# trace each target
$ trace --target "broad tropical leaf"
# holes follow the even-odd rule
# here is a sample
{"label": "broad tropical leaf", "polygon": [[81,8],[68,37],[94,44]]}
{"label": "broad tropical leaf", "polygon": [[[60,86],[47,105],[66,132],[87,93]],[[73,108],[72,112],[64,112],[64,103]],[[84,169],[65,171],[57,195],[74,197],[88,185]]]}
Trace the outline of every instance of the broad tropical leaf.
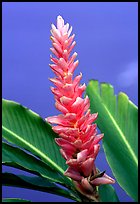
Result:
{"label": "broad tropical leaf", "polygon": [[31,202],[31,201],[17,198],[6,198],[2,199],[2,202]]}
{"label": "broad tropical leaf", "polygon": [[39,175],[48,179],[51,181],[60,183],[64,183],[64,180],[57,171],[52,170],[49,166],[42,161],[20,149],[4,142],[2,142],[2,163],[5,165],[17,168],[22,170],[27,171],[34,174]]}
{"label": "broad tropical leaf", "polygon": [[76,198],[73,194],[74,193],[69,190],[61,188],[54,183],[48,182],[50,181],[44,178],[38,177],[37,176],[31,177],[23,175],[17,175],[10,173],[3,173],[2,176],[2,184],[6,186],[11,186],[18,187],[35,190],[39,191],[46,192],[62,196],[72,199],[77,201],[80,200],[76,194]]}
{"label": "broad tropical leaf", "polygon": [[112,185],[102,185],[100,186],[99,187],[99,191],[100,201],[103,202],[120,202],[114,188],[113,189]]}
{"label": "broad tropical leaf", "polygon": [[91,105],[91,112],[98,112],[98,117],[97,124],[100,129],[104,134],[103,145],[107,160],[112,170],[115,177],[120,185],[131,197],[137,201],[138,191],[138,142],[138,111],[137,107],[129,100],[127,95],[121,92],[118,96],[114,95],[114,89],[110,84],[102,83],[99,85],[98,81],[92,79],[87,86],[86,92],[90,99]]}
{"label": "broad tropical leaf", "polygon": [[3,100],[2,103],[2,132],[3,138],[4,138],[8,141],[25,149],[42,159],[52,170],[55,170],[62,175],[68,185],[72,185],[72,181],[68,178],[63,175],[64,171],[67,167],[65,163],[65,161],[62,157],[59,151],[59,147],[55,144],[54,138],[58,136],[52,130],[51,126],[42,119],[39,115],[25,107],[15,102],[7,100]]}

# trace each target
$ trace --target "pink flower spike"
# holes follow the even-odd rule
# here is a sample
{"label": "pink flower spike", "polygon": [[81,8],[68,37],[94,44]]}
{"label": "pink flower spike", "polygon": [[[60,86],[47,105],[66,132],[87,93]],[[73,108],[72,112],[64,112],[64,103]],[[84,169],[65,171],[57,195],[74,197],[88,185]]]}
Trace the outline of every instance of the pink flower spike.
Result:
{"label": "pink flower spike", "polygon": [[68,176],[73,179],[77,181],[79,181],[83,178],[82,177],[79,172],[75,171],[77,170],[71,167],[70,167],[65,171],[64,175]]}
{"label": "pink flower spike", "polygon": [[52,23],[52,28],[51,32],[54,37],[58,39],[56,40],[60,40],[61,35],[59,30],[57,29],[56,28]]}
{"label": "pink flower spike", "polygon": [[59,80],[56,78],[49,78],[50,81],[54,83],[54,85],[58,87],[62,87],[63,85],[60,80]]}
{"label": "pink flower spike", "polygon": [[62,149],[60,149],[60,153],[61,153],[65,160],[69,160],[71,158],[72,154],[67,153]]}
{"label": "pink flower spike", "polygon": [[60,111],[65,114],[69,112],[68,111],[64,106],[57,102],[56,101],[55,106],[55,107]]}
{"label": "pink flower spike", "polygon": [[71,44],[75,36],[75,34],[73,34],[68,40],[68,46]]}
{"label": "pink flower spike", "polygon": [[70,142],[65,139],[61,138],[55,138],[56,143],[60,146],[68,144],[72,146],[72,149],[73,147]]}
{"label": "pink flower spike", "polygon": [[71,26],[68,32],[68,37],[69,37],[72,31],[72,26]]}
{"label": "pink flower spike", "polygon": [[94,143],[94,145],[100,142],[101,139],[103,138],[104,134],[101,134],[97,135],[94,139],[93,145]]}
{"label": "pink flower spike", "polygon": [[58,62],[58,65],[62,68],[64,72],[67,72],[68,71],[68,67],[66,61],[62,58],[60,58]]}
{"label": "pink flower spike", "polygon": [[62,113],[58,115],[46,118],[46,121],[52,124],[56,124],[51,128],[60,136],[54,140],[61,147],[60,151],[68,166],[68,168],[64,174],[72,179],[74,183],[77,190],[89,199],[97,201],[97,192],[96,186],[104,184],[112,184],[116,181],[110,177],[103,173],[99,174],[98,170],[96,169],[95,160],[98,154],[100,147],[99,141],[103,138],[103,134],[97,134],[97,127],[96,123],[94,123],[98,116],[98,113],[91,114],[90,109],[90,101],[87,95],[85,98],[82,95],[86,88],[86,84],[80,84],[82,77],[82,73],[74,77],[74,72],[80,61],[76,60],[77,54],[76,52],[72,53],[72,51],[76,44],[76,41],[74,41],[75,34],[71,35],[72,31],[72,25],[69,29],[69,24],[64,22],[64,19],[59,15],[57,18],[56,27],[53,23],[51,26],[51,34],[52,48],[50,48],[54,56],[50,56],[52,63],[50,66],[56,77],[49,79],[55,87],[51,87],[51,90],[54,95],[55,101],[55,107]]}
{"label": "pink flower spike", "polygon": [[78,110],[78,108],[79,110],[82,105],[84,101],[85,100],[80,97],[77,97],[75,102],[72,104],[71,108],[73,112],[77,112]]}
{"label": "pink flower spike", "polygon": [[55,49],[54,48],[50,48],[50,49],[54,55],[57,55],[55,56],[59,57],[59,55]]}
{"label": "pink flower spike", "polygon": [[67,164],[71,167],[77,167],[78,163],[77,159],[70,159],[65,163]]}
{"label": "pink flower spike", "polygon": [[58,30],[61,30],[64,25],[64,21],[62,17],[59,15],[57,18],[57,26]]}
{"label": "pink flower spike", "polygon": [[52,92],[55,96],[60,97],[62,96],[62,93],[60,91],[53,87],[50,87],[50,88]]}
{"label": "pink flower spike", "polygon": [[60,46],[56,43],[53,43],[53,48],[54,46],[55,50],[61,54],[62,54],[62,50]]}
{"label": "pink flower spike", "polygon": [[73,100],[73,99],[70,98],[65,96],[62,96],[60,99],[61,104],[65,106],[70,106],[72,104]]}
{"label": "pink flower spike", "polygon": [[86,149],[82,151],[77,154],[77,160],[78,162],[82,162],[85,161],[86,157],[87,157],[88,151],[87,149]]}
{"label": "pink flower spike", "polygon": [[81,168],[82,172],[84,173],[85,177],[87,177],[91,174],[89,173],[92,173],[94,159],[92,158],[90,158],[88,159],[82,163]]}
{"label": "pink flower spike", "polygon": [[67,24],[63,26],[62,31],[63,33],[67,33],[69,28],[69,24],[67,22]]}
{"label": "pink flower spike", "polygon": [[70,66],[71,63],[74,62],[75,58],[77,57],[77,53],[75,51],[74,53],[71,57],[69,61],[69,62],[68,66]]}
{"label": "pink flower spike", "polygon": [[88,182],[87,178],[83,178],[81,182],[82,187],[89,193],[89,192],[92,193],[93,193],[93,188],[89,182]]}
{"label": "pink flower spike", "polygon": [[[74,145],[77,149],[81,149],[82,144],[82,140],[80,139],[76,139],[78,140],[75,140],[73,144],[74,144]],[[78,154],[77,153],[77,155],[78,155]]]}
{"label": "pink flower spike", "polygon": [[78,86],[80,81],[82,77],[82,73],[79,74],[81,75],[76,76],[74,80],[73,81],[74,87],[77,87]]}
{"label": "pink flower spike", "polygon": [[96,186],[98,186],[104,184],[111,184],[115,183],[115,180],[110,177],[106,174],[105,174],[101,177],[93,179],[90,183]]}
{"label": "pink flower spike", "polygon": [[70,46],[68,50],[69,54],[75,46],[76,45],[76,41],[74,41]]}

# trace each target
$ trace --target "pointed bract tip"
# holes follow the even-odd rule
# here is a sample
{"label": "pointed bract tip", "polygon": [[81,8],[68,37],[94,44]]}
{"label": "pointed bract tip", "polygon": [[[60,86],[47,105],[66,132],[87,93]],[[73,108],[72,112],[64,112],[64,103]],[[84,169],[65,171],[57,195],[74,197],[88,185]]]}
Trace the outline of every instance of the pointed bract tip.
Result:
{"label": "pointed bract tip", "polygon": [[57,19],[63,19],[63,18],[60,14],[59,16],[58,14]]}

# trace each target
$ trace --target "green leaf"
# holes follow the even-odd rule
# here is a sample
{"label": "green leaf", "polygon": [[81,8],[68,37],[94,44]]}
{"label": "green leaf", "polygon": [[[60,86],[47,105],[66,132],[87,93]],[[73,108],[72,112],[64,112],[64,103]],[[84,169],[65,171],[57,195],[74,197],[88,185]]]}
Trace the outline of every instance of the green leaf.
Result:
{"label": "green leaf", "polygon": [[68,185],[72,185],[72,181],[68,178],[63,175],[64,174],[64,170],[66,170],[67,166],[65,163],[65,161],[62,157],[60,153],[58,145],[55,143],[54,138],[58,136],[52,130],[51,126],[40,117],[39,115],[32,111],[15,102],[7,100],[3,100],[2,103],[2,132],[3,138],[12,143],[18,145],[18,146],[27,150],[40,158],[49,166],[54,170],[58,171],[63,177]]}
{"label": "green leaf", "polygon": [[23,188],[35,190],[44,192],[48,192],[49,193],[58,195],[69,198],[73,200],[79,201],[80,200],[77,195],[75,196],[74,196],[72,191],[67,189],[63,189],[58,186],[54,183],[48,182],[50,181],[46,179],[41,177],[36,177],[38,176],[31,177],[23,175],[17,175],[10,173],[3,173],[2,176],[2,184],[6,186],[10,186]]}
{"label": "green leaf", "polygon": [[6,198],[2,199],[2,202],[31,202],[31,201],[17,198]]}
{"label": "green leaf", "polygon": [[3,164],[9,166],[17,168],[22,170],[27,171],[34,174],[39,175],[48,179],[51,181],[60,183],[64,183],[64,180],[57,171],[52,170],[49,166],[42,161],[38,159],[33,156],[28,154],[24,151],[16,147],[11,146],[11,145],[4,142],[2,142],[2,160]]}
{"label": "green leaf", "polygon": [[116,193],[113,187],[111,186],[113,185],[103,185],[99,186],[99,193],[100,201],[103,202],[120,202]]}
{"label": "green leaf", "polygon": [[103,145],[107,160],[112,170],[115,177],[120,185],[133,199],[137,201],[138,191],[138,159],[137,155],[138,151],[138,114],[138,110],[136,106],[129,100],[127,95],[121,92],[117,97],[114,94],[114,89],[110,84],[104,83],[99,84],[97,80],[91,80],[87,87],[86,92],[90,99],[91,107],[91,112],[98,112],[97,124],[100,129],[104,134]]}

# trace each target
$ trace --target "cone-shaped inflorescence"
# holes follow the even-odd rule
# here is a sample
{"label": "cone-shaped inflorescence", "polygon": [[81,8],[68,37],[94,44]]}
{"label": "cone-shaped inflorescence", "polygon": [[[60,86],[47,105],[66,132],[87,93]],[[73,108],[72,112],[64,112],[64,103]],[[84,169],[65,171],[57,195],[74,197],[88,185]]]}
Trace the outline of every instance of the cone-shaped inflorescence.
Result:
{"label": "cone-shaped inflorescence", "polygon": [[97,134],[96,124],[92,123],[97,119],[97,113],[93,114],[90,113],[90,102],[88,96],[82,99],[82,95],[85,90],[86,84],[80,85],[82,74],[79,75],[74,78],[73,75],[74,71],[78,64],[78,59],[76,62],[75,59],[78,53],[74,52],[71,56],[71,52],[77,42],[73,41],[75,34],[71,35],[72,29],[71,26],[69,30],[69,24],[64,24],[64,20],[61,16],[57,16],[57,27],[52,24],[51,34],[52,34],[51,38],[53,47],[50,48],[55,57],[51,56],[51,60],[54,64],[50,64],[50,67],[57,77],[51,78],[50,81],[54,83],[55,87],[51,87],[51,90],[53,93],[56,101],[55,106],[62,114],[55,116],[49,117],[46,119],[50,124],[58,124],[52,127],[54,131],[59,134],[60,138],[55,138],[56,142],[61,148],[60,150],[62,155],[65,159],[68,166],[69,166],[65,173],[65,175],[71,178],[74,182],[78,190],[83,194],[90,198],[91,198],[97,186],[103,184],[111,184],[115,182],[112,178],[108,176],[103,172],[99,173],[95,166],[95,160],[99,150],[100,146],[99,142],[102,138],[104,134]]}

